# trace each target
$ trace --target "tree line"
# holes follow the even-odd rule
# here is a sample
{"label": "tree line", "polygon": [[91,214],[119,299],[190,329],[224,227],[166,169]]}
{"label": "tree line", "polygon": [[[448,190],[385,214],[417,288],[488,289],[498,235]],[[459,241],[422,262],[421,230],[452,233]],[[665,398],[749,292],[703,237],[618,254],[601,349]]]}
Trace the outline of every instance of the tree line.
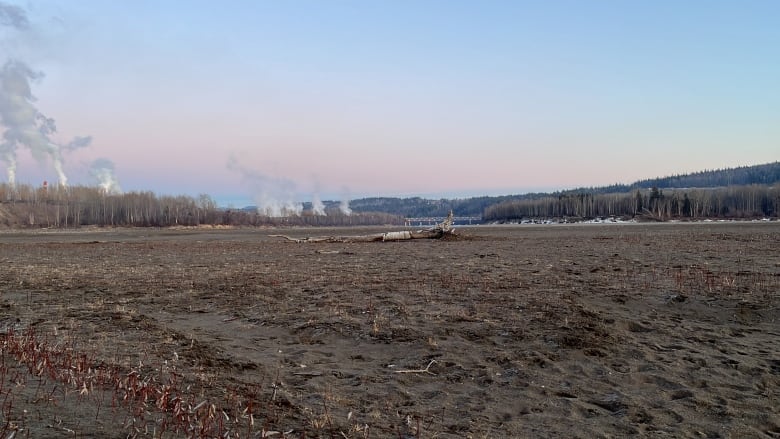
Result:
{"label": "tree line", "polygon": [[427,199],[419,197],[405,198],[382,197],[364,198],[350,201],[350,208],[357,212],[383,212],[401,215],[405,217],[446,217],[450,211],[456,212],[459,216],[480,216],[486,208],[497,203],[514,198],[513,196],[483,196],[459,199]]}
{"label": "tree line", "polygon": [[482,216],[485,221],[512,221],[524,218],[588,218],[613,216],[654,218],[660,220],[671,218],[747,218],[763,216],[777,217],[779,213],[777,188],[780,183],[780,161],[769,164],[689,174],[638,181],[630,185],[616,185],[594,188],[582,188],[556,192],[501,196],[487,196],[457,199],[392,198],[388,197],[364,198],[350,201],[351,215],[346,215],[338,209],[339,202],[325,201],[327,215],[313,215],[308,211],[297,217],[273,218],[258,214],[256,209],[222,210],[210,196],[158,196],[151,192],[132,192],[119,195],[107,194],[99,188],[81,186],[48,188],[19,185],[0,184],[0,226],[61,227],[76,227],[85,225],[158,227],[211,225],[256,226],[272,225],[313,226],[403,225],[403,217],[445,217],[451,210],[460,216]]}
{"label": "tree line", "polygon": [[770,185],[780,182],[780,162],[717,170],[709,170],[688,174],[640,180],[630,184],[616,184],[608,186],[571,189],[549,193],[528,193],[517,195],[495,196],[485,196],[457,199],[428,199],[417,197],[406,198],[378,197],[355,199],[350,202],[350,206],[355,212],[368,211],[383,212],[411,217],[444,217],[451,210],[462,216],[480,216],[490,209],[491,212],[505,207],[493,207],[504,203],[536,206],[549,204],[551,199],[560,199],[558,210],[575,211],[584,211],[591,201],[589,197],[597,195],[609,195],[608,199],[623,196],[614,194],[643,193],[654,187],[660,190],[687,188],[707,188],[756,185]]}
{"label": "tree line", "polygon": [[99,226],[160,227],[213,225],[240,226],[349,226],[389,224],[403,224],[403,217],[385,213],[369,212],[347,215],[336,209],[326,209],[327,215],[313,215],[307,212],[299,216],[276,218],[260,215],[256,211],[221,209],[210,196],[203,194],[197,197],[183,196],[158,196],[149,191],[118,194],[108,194],[100,188],[82,186],[60,187],[35,187],[28,185],[16,185],[0,184],[0,225],[7,227],[44,227],[67,228],[92,225]]}
{"label": "tree line", "polygon": [[684,175],[678,175],[637,181],[630,186],[629,190],[656,187],[661,189],[674,188],[693,188],[760,185],[770,185],[780,181],[780,161],[766,164],[740,167],[717,170],[707,170]]}
{"label": "tree line", "polygon": [[780,185],[743,185],[718,188],[690,189],[663,189],[655,187],[649,189],[620,193],[594,193],[584,192],[554,195],[532,199],[514,199],[485,208],[483,219],[487,221],[514,221],[526,218],[571,218],[580,219],[602,217],[640,217],[657,220],[711,218],[743,218],[776,217],[780,214]]}

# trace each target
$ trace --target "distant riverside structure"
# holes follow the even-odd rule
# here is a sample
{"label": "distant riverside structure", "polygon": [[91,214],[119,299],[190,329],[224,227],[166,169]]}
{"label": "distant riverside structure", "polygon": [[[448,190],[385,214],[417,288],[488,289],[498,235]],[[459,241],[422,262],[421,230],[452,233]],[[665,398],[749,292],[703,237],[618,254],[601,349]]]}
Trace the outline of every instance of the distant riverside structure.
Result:
{"label": "distant riverside structure", "polygon": [[[427,217],[405,218],[405,226],[410,227],[433,226],[443,221],[447,217],[442,216],[438,217]],[[475,217],[464,216],[460,217],[453,217],[453,225],[468,225],[481,224],[483,220],[481,217]]]}

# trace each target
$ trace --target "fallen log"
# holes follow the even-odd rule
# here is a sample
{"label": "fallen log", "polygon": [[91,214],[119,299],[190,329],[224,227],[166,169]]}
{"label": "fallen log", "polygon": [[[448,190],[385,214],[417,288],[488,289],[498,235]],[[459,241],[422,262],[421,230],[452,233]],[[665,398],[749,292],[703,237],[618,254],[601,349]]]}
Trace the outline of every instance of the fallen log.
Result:
{"label": "fallen log", "polygon": [[455,231],[453,227],[453,212],[451,211],[445,220],[431,228],[417,231],[396,231],[366,235],[348,236],[326,236],[316,237],[296,238],[286,235],[268,235],[272,237],[279,237],[297,243],[345,243],[399,241],[417,239],[439,239],[449,235],[454,235]]}

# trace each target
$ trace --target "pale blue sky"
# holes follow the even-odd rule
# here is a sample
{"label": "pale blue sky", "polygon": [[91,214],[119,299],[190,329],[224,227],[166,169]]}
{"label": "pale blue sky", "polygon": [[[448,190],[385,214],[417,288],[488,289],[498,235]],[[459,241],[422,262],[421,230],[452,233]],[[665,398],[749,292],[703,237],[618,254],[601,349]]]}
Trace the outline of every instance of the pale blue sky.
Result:
{"label": "pale blue sky", "polygon": [[[123,189],[176,194],[210,193],[220,198],[251,198],[259,192],[284,192],[307,202],[316,191],[325,199],[342,196],[455,195],[495,194],[608,184],[690,171],[763,163],[780,160],[780,1],[236,1],[0,1],[23,8],[31,25],[27,30],[0,27],[0,59],[16,58],[47,76],[31,85],[38,110],[57,121],[58,141],[91,134],[93,145],[62,155],[72,184],[90,184],[89,163],[98,157],[112,160]],[[50,165],[38,165],[20,148],[17,181],[56,180]]]}

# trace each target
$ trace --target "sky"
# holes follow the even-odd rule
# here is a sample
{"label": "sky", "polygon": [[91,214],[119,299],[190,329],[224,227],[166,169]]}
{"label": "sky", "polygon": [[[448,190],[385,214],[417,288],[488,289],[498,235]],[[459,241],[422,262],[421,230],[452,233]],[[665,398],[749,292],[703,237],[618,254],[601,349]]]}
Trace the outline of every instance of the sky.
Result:
{"label": "sky", "polygon": [[780,153],[780,1],[572,1],[294,0],[290,1],[0,0],[0,59],[6,86],[0,93],[0,182],[39,184],[42,180],[78,185],[103,185],[117,191],[146,191],[174,195],[210,194],[222,204],[275,203],[382,196],[459,197],[521,193],[632,182],[639,179],[778,161]]}

